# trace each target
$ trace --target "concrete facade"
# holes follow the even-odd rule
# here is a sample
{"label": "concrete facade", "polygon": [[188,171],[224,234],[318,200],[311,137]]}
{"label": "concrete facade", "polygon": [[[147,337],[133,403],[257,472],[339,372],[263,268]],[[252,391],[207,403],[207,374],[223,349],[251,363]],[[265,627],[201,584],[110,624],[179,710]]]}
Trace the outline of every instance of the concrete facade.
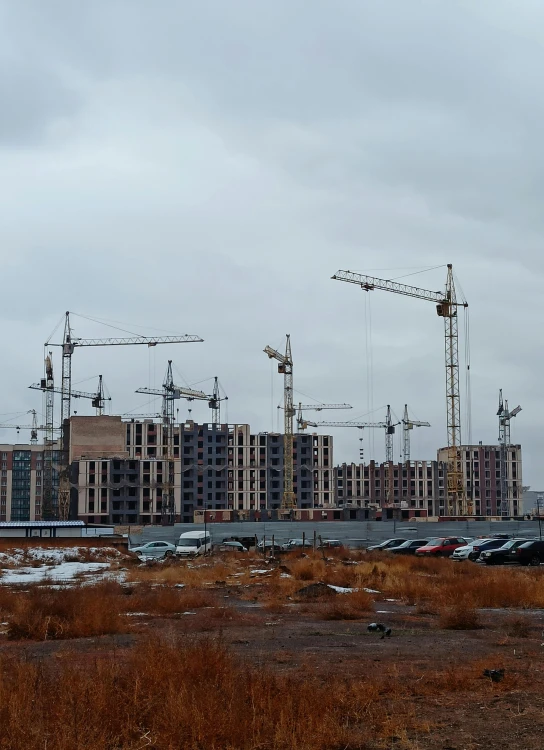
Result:
{"label": "concrete facade", "polygon": [[[183,523],[193,522],[195,512],[203,510],[255,512],[280,508],[283,494],[283,435],[276,433],[252,433],[249,425],[228,425],[198,424],[190,420],[175,426],[173,451],[175,516]],[[124,449],[117,451],[118,455],[91,456],[79,447],[91,444],[79,429],[78,446],[71,454],[80,458],[72,462],[72,483],[77,489],[77,517],[92,523],[161,523],[163,477],[167,469],[166,433],[161,423],[134,420],[123,423]],[[332,507],[334,503],[332,436],[318,435],[295,435],[293,451],[295,474],[294,484],[298,508]],[[91,431],[96,430],[96,422],[91,422]]]}
{"label": "concrete facade", "polygon": [[410,509],[414,517],[422,517],[438,515],[439,499],[439,487],[443,484],[444,467],[436,461],[413,461],[407,464],[387,462],[380,464],[372,461],[367,464],[343,464],[334,468],[334,484],[336,488],[336,500],[339,507],[365,507]]}

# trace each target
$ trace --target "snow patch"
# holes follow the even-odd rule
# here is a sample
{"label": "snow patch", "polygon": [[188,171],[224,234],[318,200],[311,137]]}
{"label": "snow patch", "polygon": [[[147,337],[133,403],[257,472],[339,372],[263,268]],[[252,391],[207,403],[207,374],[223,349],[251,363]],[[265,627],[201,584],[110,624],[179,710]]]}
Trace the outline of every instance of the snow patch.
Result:
{"label": "snow patch", "polygon": [[7,585],[51,582],[49,583],[68,582],[73,582],[76,576],[89,575],[104,574],[110,566],[109,563],[61,563],[58,565],[44,565],[38,568],[30,567],[23,567],[16,570],[4,569],[0,578],[0,585]]}
{"label": "snow patch", "polygon": [[352,588],[336,586],[334,585],[328,584],[328,587],[338,593],[345,594],[349,593],[353,593],[357,589]]}

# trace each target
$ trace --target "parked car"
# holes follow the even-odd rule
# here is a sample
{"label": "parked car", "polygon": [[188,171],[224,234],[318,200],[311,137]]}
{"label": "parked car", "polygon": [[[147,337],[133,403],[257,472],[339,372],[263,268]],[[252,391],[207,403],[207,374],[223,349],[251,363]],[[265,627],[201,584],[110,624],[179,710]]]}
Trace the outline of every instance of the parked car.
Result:
{"label": "parked car", "polygon": [[341,548],[343,545],[341,541],[337,540],[333,540],[325,539],[326,540],[322,540],[319,544],[319,549]]}
{"label": "parked car", "polygon": [[367,547],[367,551],[383,551],[387,549],[397,547],[407,541],[406,539],[402,538],[392,538],[384,541],[378,544]]}
{"label": "parked car", "polygon": [[168,557],[174,555],[176,551],[176,546],[170,543],[163,541],[152,541],[138,547],[132,548],[128,550],[136,554],[140,557],[151,558],[159,558]]}
{"label": "parked car", "polygon": [[285,551],[301,548],[313,548],[313,538],[307,538],[303,539],[301,538],[299,539],[291,539],[283,545],[282,546]]}
{"label": "parked car", "polygon": [[435,556],[447,557],[451,556],[458,547],[466,546],[466,539],[459,537],[449,537],[445,538],[435,538],[430,540],[423,546],[417,549],[415,553],[418,556]]}
{"label": "parked car", "polygon": [[247,553],[248,551],[240,542],[236,541],[228,541],[224,542],[218,546],[218,552],[226,552]]}
{"label": "parked car", "polygon": [[274,542],[274,545],[271,540],[267,540],[263,543],[262,539],[257,546],[257,550],[261,552],[267,551],[272,553],[272,547],[274,554],[281,553],[284,551],[283,547],[278,543]]}
{"label": "parked car", "polygon": [[475,539],[467,546],[456,549],[452,556],[452,560],[459,561],[469,560],[476,561],[484,550],[488,550],[500,548],[504,543],[504,539],[492,538]]}
{"label": "parked car", "polygon": [[500,565],[510,561],[509,557],[511,553],[524,543],[532,540],[524,539],[515,539],[509,540],[501,546],[496,549],[490,549],[488,548],[481,552],[478,562],[484,563],[488,565]]}
{"label": "parked car", "polygon": [[515,549],[510,552],[509,557],[509,561],[518,563],[522,565],[540,565],[544,560],[544,540],[530,540],[532,541],[525,542]]}
{"label": "parked car", "polygon": [[409,540],[398,546],[389,548],[385,551],[392,554],[407,555],[415,555],[417,549],[423,546],[427,543],[427,540],[423,540]]}
{"label": "parked car", "polygon": [[236,535],[232,535],[223,538],[221,542],[222,544],[233,541],[238,542],[244,546],[248,550],[255,545],[255,536]]}

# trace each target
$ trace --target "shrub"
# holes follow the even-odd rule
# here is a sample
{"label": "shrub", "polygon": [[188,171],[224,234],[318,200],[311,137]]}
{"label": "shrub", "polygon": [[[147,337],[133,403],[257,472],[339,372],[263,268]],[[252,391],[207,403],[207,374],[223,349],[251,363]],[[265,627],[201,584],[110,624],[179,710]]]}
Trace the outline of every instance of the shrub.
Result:
{"label": "shrub", "polygon": [[461,603],[445,607],[440,610],[439,627],[444,629],[461,630],[467,630],[478,629],[482,627],[477,611],[472,607],[466,604]]}

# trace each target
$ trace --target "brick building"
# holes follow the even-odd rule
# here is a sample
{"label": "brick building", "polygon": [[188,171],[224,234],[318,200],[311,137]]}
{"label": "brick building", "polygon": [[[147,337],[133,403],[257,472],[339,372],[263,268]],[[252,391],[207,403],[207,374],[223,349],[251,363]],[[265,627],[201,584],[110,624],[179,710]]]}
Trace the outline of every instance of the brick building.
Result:
{"label": "brick building", "polygon": [[[461,446],[461,452],[464,483],[468,497],[472,500],[475,516],[501,516],[501,507],[502,497],[501,490],[500,447],[496,445],[485,445],[480,444]],[[507,516],[517,516],[523,514],[522,459],[520,445],[508,445],[506,453],[507,490],[506,500],[508,507]],[[445,493],[444,488],[440,486],[439,503],[440,516],[446,513]],[[438,450],[438,460],[444,462],[447,458],[447,448]]]}

